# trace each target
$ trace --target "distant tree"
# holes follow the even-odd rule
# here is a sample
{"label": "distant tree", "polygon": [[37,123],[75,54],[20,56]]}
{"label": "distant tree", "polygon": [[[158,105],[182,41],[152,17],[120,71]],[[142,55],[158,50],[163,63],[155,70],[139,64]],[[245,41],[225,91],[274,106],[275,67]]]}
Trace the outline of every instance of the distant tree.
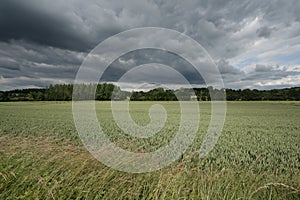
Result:
{"label": "distant tree", "polygon": [[[142,91],[135,91],[131,93],[129,92],[123,91],[118,87],[110,83],[105,83],[101,84],[77,84],[74,96],[82,98],[76,100],[90,100],[94,99],[99,100],[111,100],[112,98],[116,100],[123,100],[130,97],[130,100],[137,101],[151,100],[152,101],[167,101],[186,100],[191,100],[191,98],[195,93],[198,101],[210,101],[213,94],[213,100],[221,100],[226,91],[226,99],[235,101],[240,100],[245,100],[249,101],[258,100],[300,100],[300,87],[287,88],[283,89],[262,90],[252,89],[237,90],[229,89],[215,89],[211,86],[206,88],[194,88],[192,89],[182,88],[175,90],[166,90],[163,88],[156,88],[146,92]],[[73,90],[73,84],[63,84],[61,85],[51,85],[47,88],[35,89],[27,89],[7,91],[0,91],[0,101],[38,101],[42,100],[55,101],[68,101],[72,100]]]}

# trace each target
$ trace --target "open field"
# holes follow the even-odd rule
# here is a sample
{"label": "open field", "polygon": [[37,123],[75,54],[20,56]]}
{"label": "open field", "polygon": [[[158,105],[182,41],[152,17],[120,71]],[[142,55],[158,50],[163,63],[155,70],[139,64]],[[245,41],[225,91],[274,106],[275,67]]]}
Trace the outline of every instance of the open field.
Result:
{"label": "open field", "polygon": [[[84,147],[81,142],[74,125],[71,102],[10,102],[0,104],[0,199],[148,199],[300,199],[300,102],[228,102],[227,117],[222,134],[217,144],[207,157],[199,160],[198,153],[203,137],[206,133],[210,117],[210,102],[199,102],[201,113],[200,127],[197,138],[181,159],[166,168],[151,173],[135,174],[119,172],[107,167],[94,159]],[[124,134],[113,121],[109,102],[97,102],[96,108],[99,120],[108,134],[109,138],[121,147],[130,151],[141,152],[152,151],[167,143],[178,128],[180,113],[177,102],[158,102],[168,110],[168,118],[165,126],[160,133],[147,140],[134,138]],[[131,102],[130,106],[132,117],[139,124],[144,125],[149,122],[148,109],[154,102]]]}

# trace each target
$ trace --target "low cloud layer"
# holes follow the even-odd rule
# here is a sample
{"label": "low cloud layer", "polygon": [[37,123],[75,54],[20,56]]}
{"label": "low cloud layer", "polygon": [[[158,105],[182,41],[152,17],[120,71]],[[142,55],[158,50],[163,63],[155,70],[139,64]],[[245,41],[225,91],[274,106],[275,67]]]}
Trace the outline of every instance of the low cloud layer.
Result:
{"label": "low cloud layer", "polygon": [[[77,70],[87,54],[100,42],[113,35],[131,28],[150,26],[169,28],[184,33],[199,42],[208,52],[218,66],[223,78],[226,87],[235,88],[253,88],[264,89],[300,86],[300,1],[294,0],[281,1],[235,0],[228,1],[208,0],[190,0],[186,1],[160,0],[143,1],[139,0],[123,1],[99,1],[59,0],[55,1],[45,0],[30,0],[26,1],[8,0],[2,0],[0,6],[0,90],[8,90],[17,88],[42,87],[58,83],[72,83],[76,75]],[[113,74],[118,74],[118,70],[122,70],[129,63],[137,65],[155,60],[172,65],[188,76],[191,81],[201,83],[201,78],[193,73],[187,65],[167,54],[159,54],[140,51],[126,57],[121,58],[112,65],[112,69],[107,75],[113,80]]]}

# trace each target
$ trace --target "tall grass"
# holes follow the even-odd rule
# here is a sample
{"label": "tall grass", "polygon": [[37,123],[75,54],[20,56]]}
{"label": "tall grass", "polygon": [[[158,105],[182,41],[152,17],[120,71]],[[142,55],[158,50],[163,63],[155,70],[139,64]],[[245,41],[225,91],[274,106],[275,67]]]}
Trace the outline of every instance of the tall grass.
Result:
{"label": "tall grass", "polygon": [[[219,141],[213,151],[206,158],[198,159],[198,151],[210,120],[210,103],[200,103],[201,117],[199,133],[195,141],[183,156],[169,167],[150,173],[132,174],[116,171],[95,160],[82,144],[75,130],[71,109],[71,104],[67,102],[40,102],[20,103],[0,103],[0,199],[300,199],[300,126],[299,122],[300,114],[300,103],[296,102],[229,102],[226,123]],[[98,102],[96,106],[99,120],[109,134],[110,139],[123,148],[134,151],[151,151],[168,142],[177,128],[179,112],[176,102],[160,102],[168,112],[168,120],[163,130],[156,136],[148,140],[134,139],[123,133],[113,121],[110,109],[109,102]],[[153,102],[134,102],[130,104],[132,117],[140,124],[146,124],[149,120],[147,110]]]}

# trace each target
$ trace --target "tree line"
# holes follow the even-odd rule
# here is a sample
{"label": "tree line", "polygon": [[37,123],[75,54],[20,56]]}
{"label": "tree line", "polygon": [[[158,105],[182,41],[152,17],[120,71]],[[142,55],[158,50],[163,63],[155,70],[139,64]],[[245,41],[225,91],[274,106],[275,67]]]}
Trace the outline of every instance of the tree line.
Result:
{"label": "tree line", "polygon": [[[189,89],[183,88],[175,90],[166,90],[163,88],[157,88],[147,91],[132,91],[134,92],[123,91],[117,86],[110,83],[105,83],[101,84],[84,84],[76,85],[76,91],[80,99],[75,100],[89,100],[93,99],[100,100],[124,100],[126,99],[134,101],[165,101],[188,100],[209,101],[211,100],[210,91],[215,95],[220,96],[220,100],[222,100],[222,94],[226,94],[226,100],[238,101],[241,100],[248,101],[281,100],[300,100],[300,87],[267,90],[247,89],[241,89],[237,90],[231,89],[215,89],[211,87],[203,88],[197,88]],[[49,87],[40,89],[20,89],[8,91],[0,91],[0,101],[71,101],[72,99],[74,85],[70,84],[63,84],[59,85],[50,85]],[[219,99],[216,96],[212,99]],[[95,89],[95,93],[91,90]]]}

